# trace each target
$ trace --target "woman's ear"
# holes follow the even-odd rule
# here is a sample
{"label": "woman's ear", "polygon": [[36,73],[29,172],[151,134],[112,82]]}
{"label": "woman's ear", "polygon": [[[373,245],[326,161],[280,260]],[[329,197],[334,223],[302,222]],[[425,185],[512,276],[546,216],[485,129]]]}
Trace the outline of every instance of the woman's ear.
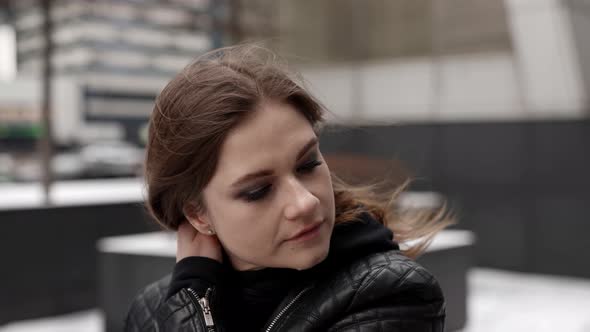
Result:
{"label": "woman's ear", "polygon": [[187,203],[183,209],[184,216],[191,225],[198,231],[203,234],[209,235],[214,234],[213,228],[208,216],[204,208],[200,207],[193,203]]}

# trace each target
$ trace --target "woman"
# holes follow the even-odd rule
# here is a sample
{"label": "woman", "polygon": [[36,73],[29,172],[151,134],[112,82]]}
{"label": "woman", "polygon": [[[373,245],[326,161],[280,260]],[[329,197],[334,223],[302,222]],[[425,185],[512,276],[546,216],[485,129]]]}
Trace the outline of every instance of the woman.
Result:
{"label": "woman", "polygon": [[[395,206],[386,204],[371,192],[348,187],[331,174],[320,152],[317,133],[325,110],[271,52],[257,46],[240,46],[217,50],[199,58],[174,78],[159,95],[150,123],[146,162],[147,205],[154,218],[166,228],[178,231],[177,260],[173,273],[143,290],[133,303],[126,321],[126,331],[444,331],[444,299],[440,288],[432,275],[409,258],[419,253],[434,234],[447,224],[431,218],[406,219]],[[400,251],[397,242],[423,237],[419,245]]]}

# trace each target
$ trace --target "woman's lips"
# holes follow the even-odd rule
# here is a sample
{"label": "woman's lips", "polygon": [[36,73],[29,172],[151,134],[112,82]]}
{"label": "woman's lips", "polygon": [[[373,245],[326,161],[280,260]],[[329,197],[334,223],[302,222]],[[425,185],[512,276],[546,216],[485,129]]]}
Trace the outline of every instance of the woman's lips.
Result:
{"label": "woman's lips", "polygon": [[288,239],[288,241],[304,241],[309,240],[315,237],[319,234],[320,227],[323,223],[324,222],[320,222],[320,223],[310,226],[301,231],[294,236]]}

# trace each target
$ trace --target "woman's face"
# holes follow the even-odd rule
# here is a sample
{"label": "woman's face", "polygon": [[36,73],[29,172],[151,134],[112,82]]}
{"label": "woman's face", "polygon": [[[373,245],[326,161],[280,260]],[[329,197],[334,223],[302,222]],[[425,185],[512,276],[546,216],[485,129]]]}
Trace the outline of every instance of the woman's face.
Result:
{"label": "woman's face", "polygon": [[231,131],[222,146],[216,171],[203,193],[205,208],[200,215],[200,220],[210,224],[215,231],[233,266],[238,270],[249,270],[271,267],[291,268],[300,270],[309,268],[320,262],[327,256],[335,216],[334,197],[329,170],[319,150],[317,138],[312,127],[303,115],[290,105],[276,102],[268,102],[263,104],[243,122]]}

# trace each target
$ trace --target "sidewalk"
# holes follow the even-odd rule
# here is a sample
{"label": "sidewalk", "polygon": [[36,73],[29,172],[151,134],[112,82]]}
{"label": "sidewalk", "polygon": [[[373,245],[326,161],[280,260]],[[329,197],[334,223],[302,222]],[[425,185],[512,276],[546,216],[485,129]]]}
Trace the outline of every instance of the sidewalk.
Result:
{"label": "sidewalk", "polygon": [[469,289],[468,312],[469,321],[463,332],[521,331],[548,332],[562,331],[567,332],[590,332],[590,279],[584,279],[527,274],[479,268],[473,270],[469,276]]}

